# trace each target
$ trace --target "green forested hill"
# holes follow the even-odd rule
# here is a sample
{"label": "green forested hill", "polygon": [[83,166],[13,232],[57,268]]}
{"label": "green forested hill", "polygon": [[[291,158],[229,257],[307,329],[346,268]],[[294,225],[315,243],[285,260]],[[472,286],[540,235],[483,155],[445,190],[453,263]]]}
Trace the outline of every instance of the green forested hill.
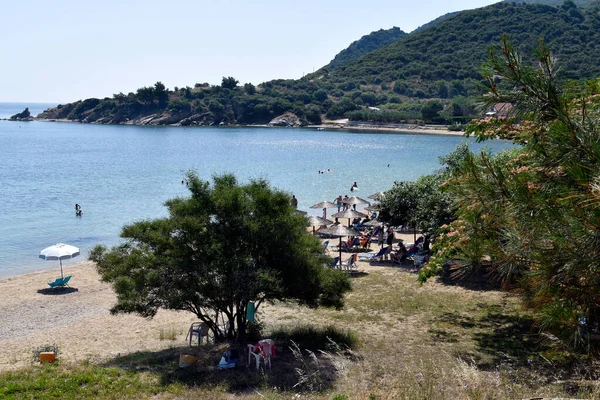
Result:
{"label": "green forested hill", "polygon": [[600,15],[597,5],[584,8],[562,6],[530,5],[507,3],[503,2],[479,9],[464,11],[429,28],[407,36],[401,40],[364,56],[360,59],[336,70],[329,78],[339,80],[358,80],[391,82],[409,79],[413,81],[462,80],[466,78],[480,79],[479,68],[487,58],[489,45],[499,43],[501,35],[505,34],[526,53],[531,54],[542,36],[560,62],[564,78],[594,78],[600,75]]}
{"label": "green forested hill", "polygon": [[579,7],[568,1],[557,7],[552,6],[502,2],[480,9],[464,11],[440,19],[383,47],[360,56],[371,45],[378,46],[396,34],[404,34],[398,29],[375,32],[358,41],[337,56],[329,66],[299,79],[274,80],[257,85],[247,84],[241,87],[234,77],[224,77],[221,86],[198,82],[192,87],[167,89],[160,81],[153,86],[139,88],[136,92],[115,94],[112,98],[90,99],[59,106],[42,114],[41,118],[70,120],[93,123],[206,125],[231,124],[264,124],[285,113],[293,113],[299,118],[293,124],[319,123],[324,115],[330,119],[346,118],[386,123],[393,122],[408,122],[445,123],[469,121],[476,114],[473,98],[480,93],[481,65],[489,58],[489,45],[499,45],[501,36],[506,34],[527,60],[538,46],[542,36],[559,62],[561,79],[600,78],[600,7],[596,1],[585,7]]}
{"label": "green forested hill", "polygon": [[366,54],[373,51],[386,46],[394,42],[407,35],[404,31],[397,27],[385,30],[381,29],[373,32],[360,38],[359,40],[355,41],[347,48],[338,53],[334,58],[325,68],[331,70],[347,64],[352,61],[356,60]]}
{"label": "green forested hill", "polygon": [[[566,0],[521,0],[517,3],[536,4],[540,4],[552,6],[561,6]],[[572,0],[576,6],[583,7],[589,5],[593,0]],[[506,2],[515,3],[515,0],[503,0]]]}
{"label": "green forested hill", "polygon": [[413,34],[422,31],[431,27],[448,18],[452,17],[461,12],[462,11],[456,11],[458,12],[453,12],[445,14],[421,26],[420,26],[409,34]]}

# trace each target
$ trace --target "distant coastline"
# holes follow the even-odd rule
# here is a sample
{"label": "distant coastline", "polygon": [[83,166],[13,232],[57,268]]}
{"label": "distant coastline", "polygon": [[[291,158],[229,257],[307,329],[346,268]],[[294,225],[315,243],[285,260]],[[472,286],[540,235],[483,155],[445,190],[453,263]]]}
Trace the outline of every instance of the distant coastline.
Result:
{"label": "distant coastline", "polygon": [[[446,126],[409,124],[380,124],[358,121],[337,120],[339,121],[327,121],[319,125],[290,126],[290,128],[354,131],[367,132],[423,134],[432,135],[447,135],[460,136],[464,135],[464,131],[450,131]],[[58,119],[38,118],[36,117],[32,120],[43,122],[59,122],[108,125],[122,125],[145,126],[149,124],[139,123],[134,120],[123,123],[112,123],[114,124],[91,122],[92,123],[78,121],[67,119]],[[234,128],[232,127],[265,128],[282,127],[266,124],[228,124],[211,127]],[[187,126],[176,123],[163,125],[162,126],[201,127],[208,127],[206,126]]]}

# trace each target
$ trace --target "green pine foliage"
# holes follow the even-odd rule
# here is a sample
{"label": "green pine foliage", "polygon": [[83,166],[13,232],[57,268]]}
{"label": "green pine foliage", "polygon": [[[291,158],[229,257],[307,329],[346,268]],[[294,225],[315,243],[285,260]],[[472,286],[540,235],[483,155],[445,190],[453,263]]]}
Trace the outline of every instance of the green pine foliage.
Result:
{"label": "green pine foliage", "polygon": [[504,40],[501,51],[493,54],[485,75],[490,89],[485,98],[488,104],[509,102],[515,105],[512,117],[504,119],[485,119],[469,125],[468,132],[481,141],[498,137],[511,140],[522,147],[496,156],[484,152],[478,155],[469,153],[460,158],[444,187],[452,195],[458,207],[455,220],[444,228],[434,246],[435,255],[419,275],[422,281],[449,263],[456,274],[484,271],[488,277],[501,281],[506,289],[516,288],[535,313],[538,328],[550,342],[564,349],[595,353],[600,349],[600,202],[600,79],[588,81],[585,86],[561,84],[557,77],[558,69],[550,52],[542,43],[537,52],[538,63],[535,68],[523,63],[519,53]]}

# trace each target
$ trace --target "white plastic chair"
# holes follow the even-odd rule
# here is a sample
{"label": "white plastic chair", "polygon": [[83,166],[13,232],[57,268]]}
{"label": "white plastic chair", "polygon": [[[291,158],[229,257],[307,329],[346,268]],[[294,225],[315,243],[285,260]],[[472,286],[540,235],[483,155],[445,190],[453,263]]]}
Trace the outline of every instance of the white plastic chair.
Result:
{"label": "white plastic chair", "polygon": [[266,369],[267,365],[270,370],[271,368],[271,357],[274,353],[275,343],[270,339],[265,339],[260,341],[257,345],[248,344],[248,366],[251,362],[252,356],[254,356],[255,360],[256,369],[260,369],[260,360],[263,359]]}
{"label": "white plastic chair", "polygon": [[209,331],[207,323],[202,322],[195,322],[191,324],[191,325],[186,336],[186,341],[189,337],[189,345],[191,348],[194,335],[197,337],[198,346],[200,346],[202,342],[202,337],[206,337],[206,343],[208,343],[208,335]]}

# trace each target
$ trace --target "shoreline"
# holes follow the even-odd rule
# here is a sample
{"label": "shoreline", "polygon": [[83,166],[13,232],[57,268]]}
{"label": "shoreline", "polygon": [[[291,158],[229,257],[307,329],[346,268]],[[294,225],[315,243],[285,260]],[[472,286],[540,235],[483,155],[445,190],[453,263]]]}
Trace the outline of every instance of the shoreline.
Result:
{"label": "shoreline", "polygon": [[[132,123],[116,124],[91,123],[76,121],[65,119],[55,119],[33,118],[33,121],[44,122],[60,122],[96,125],[133,126],[158,126],[171,127],[194,128],[283,128],[336,131],[334,130],[353,132],[380,133],[414,134],[439,135],[464,136],[464,131],[450,131],[445,125],[440,127],[429,125],[405,124],[401,127],[375,125],[364,123],[349,124],[344,122],[338,122],[332,121],[323,123],[318,125],[296,126],[274,126],[267,124],[232,124],[226,125],[204,126],[192,125],[186,126],[178,124],[173,124],[157,125]],[[30,122],[28,121],[10,121],[8,118],[3,120],[13,122]]]}

